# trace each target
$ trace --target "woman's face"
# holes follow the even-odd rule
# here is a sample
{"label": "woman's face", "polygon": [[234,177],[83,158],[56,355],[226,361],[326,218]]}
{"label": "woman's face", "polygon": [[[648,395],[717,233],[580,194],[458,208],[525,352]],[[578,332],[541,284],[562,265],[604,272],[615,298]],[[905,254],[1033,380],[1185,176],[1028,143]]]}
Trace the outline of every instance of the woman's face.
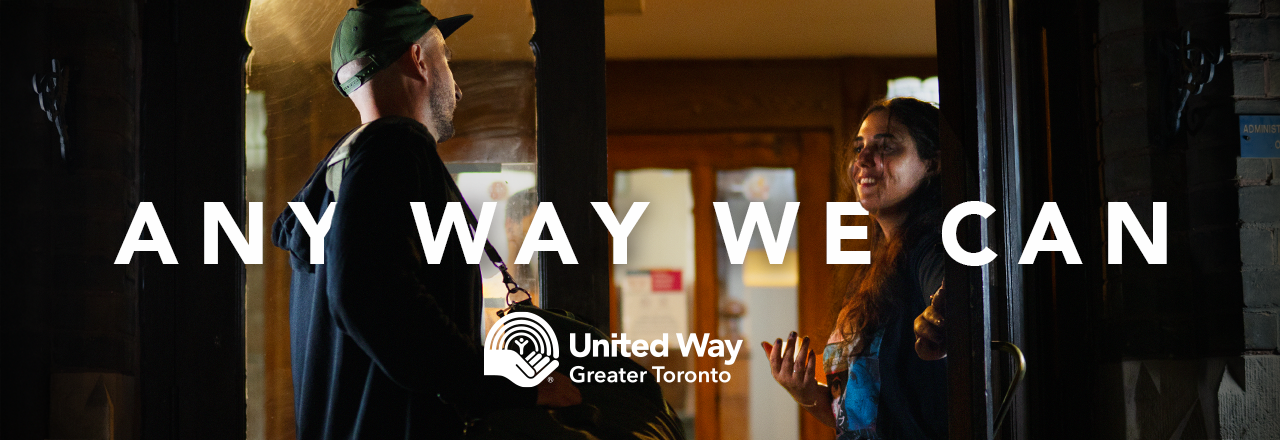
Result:
{"label": "woman's face", "polygon": [[869,115],[863,122],[853,145],[854,161],[849,170],[859,202],[872,214],[888,214],[900,211],[901,203],[910,196],[926,177],[933,173],[936,167],[920,159],[914,141],[905,127],[898,123],[890,124],[887,111],[878,111]]}

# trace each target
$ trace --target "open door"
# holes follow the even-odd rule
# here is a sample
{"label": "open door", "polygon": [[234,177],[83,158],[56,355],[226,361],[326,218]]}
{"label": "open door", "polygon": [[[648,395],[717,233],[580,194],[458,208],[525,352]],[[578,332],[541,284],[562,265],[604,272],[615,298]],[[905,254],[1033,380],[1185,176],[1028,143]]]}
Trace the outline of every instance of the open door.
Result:
{"label": "open door", "polygon": [[[949,208],[966,201],[982,201],[997,209],[988,219],[972,215],[961,221],[957,236],[962,247],[971,252],[988,247],[999,256],[988,264],[972,267],[947,259],[950,436],[954,439],[1024,439],[1033,428],[1037,438],[1075,432],[1068,425],[1089,420],[1092,403],[1086,393],[1069,392],[1089,388],[1094,359],[1089,358],[1089,338],[1080,333],[1090,319],[1088,294],[1100,280],[1101,261],[1093,261],[1064,270],[1059,255],[1044,255],[1034,264],[1022,265],[1017,262],[1043,202],[1058,202],[1078,242],[1101,242],[1097,168],[1094,67],[1097,13],[1090,2],[1023,3],[1017,1],[939,0],[936,4],[942,122],[944,205]],[[992,341],[1009,341],[1025,352],[1031,383],[1005,395],[1018,363],[1015,357],[993,349]],[[1034,397],[1036,414],[1029,412],[1029,399]]]}
{"label": "open door", "polygon": [[[985,219],[972,215],[961,222],[957,236],[962,247],[972,252],[988,247],[1000,256],[989,264],[970,268],[948,257],[946,283],[948,290],[947,329],[950,435],[953,439],[994,439],[1005,387],[1014,369],[1013,361],[992,349],[992,342],[999,339],[1025,348],[1023,329],[1023,266],[1017,265],[1024,234],[1022,145],[1032,118],[1020,117],[1033,112],[1025,106],[1019,76],[1026,66],[1019,50],[1021,41],[1016,0],[1002,1],[966,0],[941,0],[937,2],[938,59],[943,118],[941,128],[945,209],[967,201],[982,201],[996,208],[996,213]],[[1011,395],[1010,409],[1000,432],[1003,439],[1025,438],[1024,392]]]}

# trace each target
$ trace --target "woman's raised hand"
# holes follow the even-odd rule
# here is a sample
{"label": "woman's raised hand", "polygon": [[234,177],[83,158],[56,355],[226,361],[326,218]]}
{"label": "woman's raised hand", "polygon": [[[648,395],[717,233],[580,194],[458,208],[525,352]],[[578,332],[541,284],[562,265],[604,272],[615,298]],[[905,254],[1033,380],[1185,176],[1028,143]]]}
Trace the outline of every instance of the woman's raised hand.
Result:
{"label": "woman's raised hand", "polygon": [[[810,338],[806,336],[802,339],[797,350],[797,332],[791,332],[784,351],[782,340],[778,339],[772,345],[767,342],[762,342],[762,347],[768,357],[773,378],[789,392],[795,401],[804,407],[811,408],[822,402],[830,401],[830,396],[826,387],[819,385],[815,379],[816,361],[816,355],[810,348]],[[800,360],[796,360],[796,352],[803,354]]]}
{"label": "woman's raised hand", "polygon": [[924,360],[938,360],[946,357],[944,320],[945,304],[945,284],[931,297],[931,304],[914,320],[914,331],[917,338],[915,345],[915,349],[919,357]]}

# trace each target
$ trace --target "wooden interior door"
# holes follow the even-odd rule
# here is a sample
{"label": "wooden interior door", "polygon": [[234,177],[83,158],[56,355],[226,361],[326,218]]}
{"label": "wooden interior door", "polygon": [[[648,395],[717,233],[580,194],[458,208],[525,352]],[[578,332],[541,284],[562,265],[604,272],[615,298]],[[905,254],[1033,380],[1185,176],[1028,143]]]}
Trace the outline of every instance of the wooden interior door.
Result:
{"label": "wooden interior door", "polygon": [[[619,171],[653,168],[689,170],[693,197],[695,276],[690,333],[709,333],[712,338],[719,338],[720,320],[717,250],[717,224],[712,202],[716,199],[717,171],[756,167],[787,168],[794,170],[796,195],[800,205],[796,222],[799,269],[797,289],[798,332],[803,335],[820,335],[824,331],[831,304],[830,270],[825,261],[825,203],[833,200],[832,138],[828,131],[790,131],[786,132],[761,132],[610,135],[609,140],[609,176]],[[695,437],[699,439],[741,438],[732,429],[745,425],[745,412],[723,410],[722,397],[731,384],[697,383],[694,387]],[[813,439],[831,438],[835,433],[807,414],[797,410],[801,418],[796,438]],[[625,331],[619,318],[619,298],[614,290],[611,300],[613,331]],[[721,367],[717,358],[696,357],[693,366],[699,372]],[[758,340],[744,340],[739,357],[759,351]]]}

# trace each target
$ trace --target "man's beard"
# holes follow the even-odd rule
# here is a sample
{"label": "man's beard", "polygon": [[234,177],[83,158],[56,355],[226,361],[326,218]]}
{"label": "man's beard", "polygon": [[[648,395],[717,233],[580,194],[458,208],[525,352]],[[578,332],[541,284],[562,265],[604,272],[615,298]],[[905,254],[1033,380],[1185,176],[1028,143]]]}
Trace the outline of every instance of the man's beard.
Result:
{"label": "man's beard", "polygon": [[[456,107],[453,90],[443,87],[436,87],[432,92],[429,100],[429,104],[432,111],[432,123],[435,129],[436,141],[441,142],[451,138],[454,134],[453,114]],[[437,80],[433,84],[443,84],[443,81]]]}

